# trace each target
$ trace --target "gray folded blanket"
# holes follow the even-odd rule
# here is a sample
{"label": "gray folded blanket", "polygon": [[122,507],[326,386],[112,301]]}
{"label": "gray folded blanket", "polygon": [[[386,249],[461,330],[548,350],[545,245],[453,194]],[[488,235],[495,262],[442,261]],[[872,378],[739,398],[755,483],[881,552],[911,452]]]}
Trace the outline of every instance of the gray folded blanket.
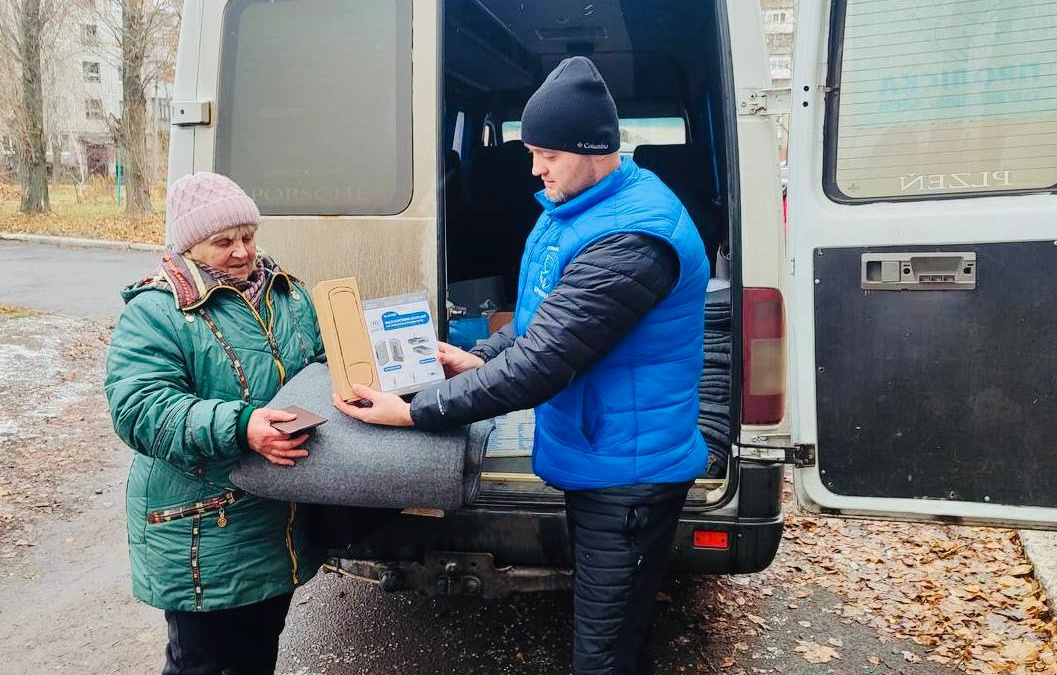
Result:
{"label": "gray folded blanket", "polygon": [[281,500],[309,503],[384,508],[418,507],[423,508],[454,509],[475,500],[480,488],[480,475],[487,438],[493,427],[491,420],[445,433],[429,433],[413,429],[367,425],[344,415],[333,406],[331,380],[326,365],[312,364],[301,371],[284,386],[267,406],[273,409],[296,405],[327,418],[327,422],[313,431],[304,446],[310,454],[292,467],[273,465],[257,453],[247,453],[230,475],[233,484],[251,494]]}

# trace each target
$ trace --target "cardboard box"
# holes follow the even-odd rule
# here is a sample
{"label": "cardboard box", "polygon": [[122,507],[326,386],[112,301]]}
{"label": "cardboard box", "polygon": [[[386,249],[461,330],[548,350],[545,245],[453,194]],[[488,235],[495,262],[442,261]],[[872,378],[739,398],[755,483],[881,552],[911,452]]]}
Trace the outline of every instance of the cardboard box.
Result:
{"label": "cardboard box", "polygon": [[488,326],[490,335],[494,334],[505,325],[513,321],[514,313],[512,312],[496,312],[489,316]]}
{"label": "cardboard box", "polygon": [[530,409],[512,412],[495,419],[495,428],[488,438],[486,448],[486,457],[526,457],[532,455],[534,440],[535,422],[534,411]]}
{"label": "cardboard box", "polygon": [[436,330],[426,292],[418,292],[406,295],[363,301],[364,316],[372,345],[380,390],[400,395],[416,393],[429,385],[445,379],[443,368],[437,356],[438,349]]}
{"label": "cardboard box", "polygon": [[437,358],[437,342],[435,325],[431,315],[427,296],[424,292],[366,301],[362,300],[354,277],[321,282],[312,290],[334,391],[345,401],[358,400],[352,389],[354,384],[360,384],[377,390],[400,395],[414,393],[444,378],[443,369]]}

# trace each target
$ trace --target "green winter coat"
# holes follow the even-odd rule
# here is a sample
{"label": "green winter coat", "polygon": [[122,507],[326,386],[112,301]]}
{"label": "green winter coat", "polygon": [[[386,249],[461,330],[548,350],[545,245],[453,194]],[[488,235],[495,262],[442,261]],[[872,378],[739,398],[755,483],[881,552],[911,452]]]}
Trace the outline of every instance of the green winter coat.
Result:
{"label": "green winter coat", "polygon": [[220,284],[186,258],[168,252],[155,275],[123,290],[126,306],[114,331],[106,368],[105,390],[117,435],[135,451],[127,486],[127,520],[134,596],[155,607],[171,610],[216,610],[249,604],[291,591],[314,575],[320,563],[320,552],[311,549],[295,504],[262,499],[241,492],[229,482],[228,473],[247,450],[244,437],[250,411],[267,403],[286,380],[310,363],[324,359],[315,311],[303,286],[264,256],[260,260],[271,273],[258,312],[237,289]]}

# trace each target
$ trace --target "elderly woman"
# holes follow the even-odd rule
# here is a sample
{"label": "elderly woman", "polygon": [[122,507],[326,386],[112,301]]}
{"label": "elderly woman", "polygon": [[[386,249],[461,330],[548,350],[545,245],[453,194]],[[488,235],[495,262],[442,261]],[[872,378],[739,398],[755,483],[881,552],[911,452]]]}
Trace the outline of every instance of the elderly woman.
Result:
{"label": "elderly woman", "polygon": [[301,448],[306,436],[291,438],[270,426],[295,416],[263,407],[287,379],[324,355],[313,306],[301,284],[256,250],[255,235],[260,215],[255,203],[229,178],[203,171],[175,181],[168,195],[169,245],[157,273],[122,292],[127,303],[114,332],[107,363],[105,388],[116,432],[135,452],[127,487],[127,515],[133,591],[137,598],[165,611],[169,639],[164,673],[273,673],[279,640],[294,589],[314,575],[321,560],[311,548],[296,505],[244,495],[228,481],[228,473],[245,453],[257,452],[275,464],[291,465],[309,453]]}

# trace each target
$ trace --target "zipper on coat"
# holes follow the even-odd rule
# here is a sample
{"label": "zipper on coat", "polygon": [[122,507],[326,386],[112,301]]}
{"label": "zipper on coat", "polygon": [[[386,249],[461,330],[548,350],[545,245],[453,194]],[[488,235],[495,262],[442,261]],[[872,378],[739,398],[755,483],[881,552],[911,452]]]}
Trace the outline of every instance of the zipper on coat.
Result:
{"label": "zipper on coat", "polygon": [[305,342],[304,335],[300,321],[295,321],[295,331],[301,352],[303,361],[303,366],[308,366],[311,362],[307,347]]}
{"label": "zipper on coat", "polygon": [[[281,353],[271,328],[269,326],[274,324],[274,311],[272,310],[270,297],[277,275],[272,275],[263,294],[265,304],[269,312],[269,322],[265,322],[263,317],[246,295],[233,286],[219,285],[213,288],[208,295],[193,306],[201,312],[201,308],[207,298],[215,291],[222,288],[233,292],[244,301],[265,337],[277,368],[280,387],[286,382],[286,371],[281,358]],[[218,335],[220,339],[219,330],[214,330]]]}
{"label": "zipper on coat", "polygon": [[198,556],[200,543],[201,523],[201,514],[194,516],[192,523],[192,533],[190,558],[193,587],[195,608],[200,610],[203,605],[203,594]]}
{"label": "zipper on coat", "polygon": [[264,301],[269,313],[269,321],[266,323],[260,313],[250,300],[240,291],[233,289],[246,303],[265,336],[269,346],[278,371],[280,387],[285,384],[286,376],[286,371],[281,359],[281,354],[273,333],[274,323],[274,312],[271,305],[271,292],[277,275],[272,275],[264,292]]}
{"label": "zipper on coat", "polygon": [[224,508],[234,503],[242,495],[237,491],[229,491],[225,494],[174,508],[150,512],[147,516],[147,523],[154,524],[169,522],[191,516],[200,516],[215,511],[220,511],[217,523],[218,527],[226,527],[227,519]]}
{"label": "zipper on coat", "polygon": [[286,542],[291,561],[291,569],[292,581],[295,586],[300,584],[298,572],[298,558],[293,545],[292,534],[292,530],[296,512],[296,503],[290,502],[289,514],[286,531]]}

